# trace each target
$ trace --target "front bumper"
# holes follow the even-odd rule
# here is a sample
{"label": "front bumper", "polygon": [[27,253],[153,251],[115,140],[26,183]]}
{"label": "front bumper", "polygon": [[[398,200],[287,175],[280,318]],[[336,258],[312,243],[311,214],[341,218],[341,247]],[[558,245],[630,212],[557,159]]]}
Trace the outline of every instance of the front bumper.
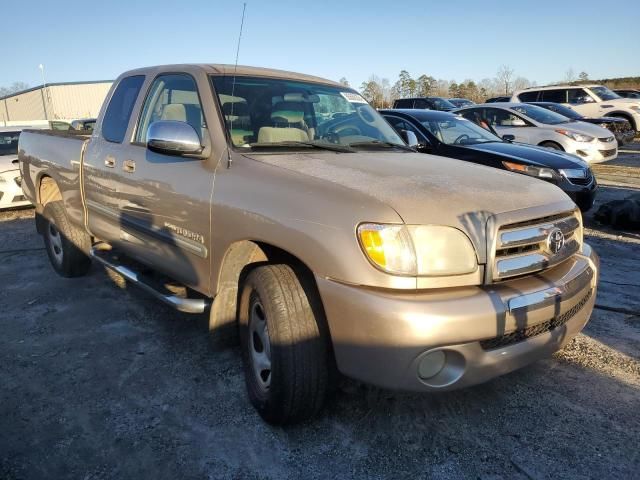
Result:
{"label": "front bumper", "polygon": [[31,204],[24,195],[21,186],[21,176],[19,170],[11,170],[0,173],[0,209],[3,209],[27,206]]}
{"label": "front bumper", "polygon": [[[487,286],[458,288],[402,293],[378,290],[343,284],[329,279],[316,278],[324,305],[338,368],[343,374],[362,381],[387,388],[418,391],[442,391],[474,385],[519,368],[548,355],[559,349],[580,332],[589,319],[595,302],[599,264],[598,256],[585,244],[582,251],[562,264],[543,273]],[[440,370],[432,368],[434,360],[444,364]],[[420,374],[430,370],[428,378]]]}
{"label": "front bumper", "polygon": [[590,163],[598,163],[617,159],[618,154],[618,146],[617,141],[605,142],[598,140],[593,142],[567,142],[565,149],[567,153],[573,154]]}

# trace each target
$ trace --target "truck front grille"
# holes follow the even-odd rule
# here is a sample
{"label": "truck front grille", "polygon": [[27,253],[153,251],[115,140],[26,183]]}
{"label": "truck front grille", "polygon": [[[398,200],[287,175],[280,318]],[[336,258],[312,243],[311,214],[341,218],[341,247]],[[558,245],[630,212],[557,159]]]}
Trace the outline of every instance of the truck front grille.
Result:
{"label": "truck front grille", "polygon": [[480,342],[481,346],[484,350],[492,350],[505,347],[525,340],[550,331],[562,326],[577,314],[586,304],[592,296],[593,290],[590,290],[576,305],[566,312],[547,321],[521,329],[515,330],[506,334],[489,339]]}
{"label": "truck front grille", "polygon": [[[573,211],[562,214],[540,218],[536,220],[505,225],[499,228],[496,241],[496,247],[493,264],[493,280],[497,281],[538,272],[556,265],[568,259],[580,250],[582,242],[582,226],[579,218]],[[552,236],[559,229],[562,233],[562,245],[558,244],[559,239],[552,240]]]}

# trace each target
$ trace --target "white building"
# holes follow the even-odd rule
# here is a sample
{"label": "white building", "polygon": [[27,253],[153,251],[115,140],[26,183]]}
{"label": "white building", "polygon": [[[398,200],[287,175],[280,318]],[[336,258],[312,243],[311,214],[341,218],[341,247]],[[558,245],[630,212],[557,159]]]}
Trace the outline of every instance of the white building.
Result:
{"label": "white building", "polygon": [[104,100],[113,82],[109,81],[91,81],[89,82],[76,82],[54,83],[38,86],[0,98],[0,126],[38,124],[56,120],[69,122],[74,119],[93,118],[97,116]]}

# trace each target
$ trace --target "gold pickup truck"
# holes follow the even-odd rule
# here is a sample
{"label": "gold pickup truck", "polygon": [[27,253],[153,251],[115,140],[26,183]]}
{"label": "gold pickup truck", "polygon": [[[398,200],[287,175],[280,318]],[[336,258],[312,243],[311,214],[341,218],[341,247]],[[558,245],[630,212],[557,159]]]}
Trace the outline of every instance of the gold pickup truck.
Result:
{"label": "gold pickup truck", "polygon": [[93,260],[179,311],[209,314],[211,336],[217,346],[239,339],[244,359],[247,389],[253,405],[268,422],[280,424],[308,419],[322,408],[334,371],[385,388],[435,392],[474,385],[528,364],[559,349],[584,327],[594,307],[599,265],[597,256],[584,241],[580,211],[559,188],[532,178],[456,160],[414,152],[410,133],[397,134],[355,90],[325,79],[270,69],[201,64],[161,66],[125,72],[113,85],[91,135],[49,131],[23,131],[18,144],[24,193],[36,206],[36,223],[54,269],[64,277],[86,275]]}

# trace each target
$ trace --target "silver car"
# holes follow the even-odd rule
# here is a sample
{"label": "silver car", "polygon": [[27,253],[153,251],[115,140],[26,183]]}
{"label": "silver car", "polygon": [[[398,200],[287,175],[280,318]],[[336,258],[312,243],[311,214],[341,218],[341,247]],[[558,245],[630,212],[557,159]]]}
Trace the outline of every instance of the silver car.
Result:
{"label": "silver car", "polygon": [[21,183],[21,177],[18,162],[18,140],[22,127],[0,127],[0,209],[19,207],[31,205],[22,192]]}
{"label": "silver car", "polygon": [[564,116],[537,106],[520,103],[494,103],[496,104],[471,106],[456,110],[457,113],[477,123],[490,125],[500,136],[508,140],[523,143],[542,146],[564,151],[573,154],[590,163],[596,163],[616,159],[618,152],[618,145],[616,139],[610,131],[602,127],[584,122],[575,121]]}

